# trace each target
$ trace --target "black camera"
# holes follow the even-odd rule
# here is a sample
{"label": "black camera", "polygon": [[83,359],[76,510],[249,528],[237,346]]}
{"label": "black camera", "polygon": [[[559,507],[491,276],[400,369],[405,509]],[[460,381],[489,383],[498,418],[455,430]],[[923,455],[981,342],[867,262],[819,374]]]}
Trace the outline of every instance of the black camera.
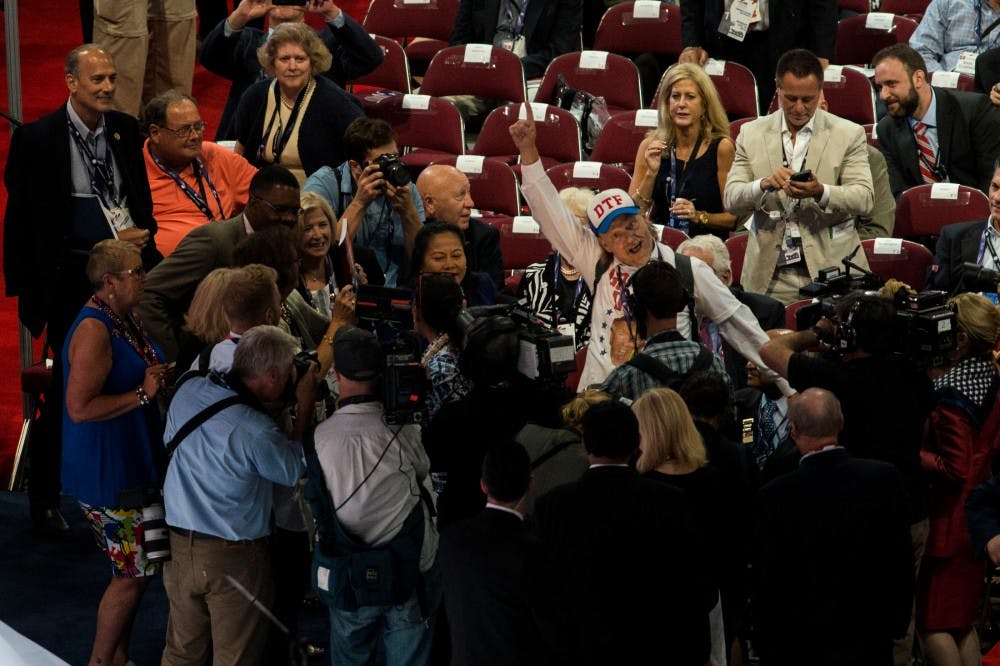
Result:
{"label": "black camera", "polygon": [[122,490],[119,494],[119,505],[125,509],[131,509],[140,511],[142,520],[143,534],[142,544],[147,560],[153,563],[163,562],[171,559],[171,554],[169,538],[169,528],[165,520],[165,510],[162,491],[159,487],[146,487]]}
{"label": "black camera", "polygon": [[962,284],[965,290],[970,291],[995,293],[1000,285],[1000,271],[992,270],[971,262],[964,262],[962,270]]}
{"label": "black camera", "polygon": [[[309,370],[310,366],[314,365],[318,371],[320,365],[317,352],[315,350],[309,351],[304,350],[297,353],[293,358],[293,367],[295,372],[293,380],[289,385],[290,401],[294,401],[294,394],[291,389],[297,385]],[[317,402],[326,401],[330,396],[330,390],[329,385],[320,376],[317,382],[315,399]]]}
{"label": "black camera", "polygon": [[381,381],[383,410],[385,422],[391,426],[422,422],[426,391],[426,373],[420,363],[420,344],[413,330],[413,317],[410,292],[405,289],[365,285],[359,285],[355,310],[359,326],[374,333],[386,355],[386,367]]}
{"label": "black camera", "polygon": [[927,291],[917,292],[903,289],[896,293],[894,300],[896,308],[896,320],[900,345],[898,351],[923,367],[939,367],[947,362],[947,353],[953,350],[957,343],[957,317],[955,311],[947,303],[947,294],[942,291]]}
{"label": "black camera", "polygon": [[[542,323],[529,311],[515,304],[473,307],[458,314],[458,325],[468,334],[485,318],[495,319],[495,325],[482,327],[487,334],[494,332],[516,332],[519,350],[517,368],[520,374],[530,380],[562,385],[569,374],[576,370],[576,351],[574,338],[554,331]],[[465,354],[471,345],[471,339],[467,343]]]}
{"label": "black camera", "polygon": [[383,179],[394,187],[398,188],[410,184],[412,180],[410,172],[397,154],[386,153],[378,156],[373,163],[378,164],[378,170],[382,173]]}

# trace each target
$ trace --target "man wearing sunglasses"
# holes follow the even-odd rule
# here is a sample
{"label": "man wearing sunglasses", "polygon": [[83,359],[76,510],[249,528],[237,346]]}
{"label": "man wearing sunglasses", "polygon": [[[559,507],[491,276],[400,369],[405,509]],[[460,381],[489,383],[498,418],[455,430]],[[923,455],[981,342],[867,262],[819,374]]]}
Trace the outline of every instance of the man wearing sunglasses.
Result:
{"label": "man wearing sunglasses", "polygon": [[158,225],[157,246],[165,256],[170,254],[189,231],[208,222],[226,220],[239,213],[247,203],[250,182],[257,170],[242,156],[216,143],[202,140],[207,125],[201,118],[196,101],[188,95],[172,90],[158,95],[146,105],[143,116],[149,138],[144,146],[143,155],[153,200],[153,213]]}
{"label": "man wearing sunglasses", "polygon": [[233,249],[249,235],[280,224],[291,228],[295,226],[299,212],[299,183],[291,172],[278,165],[268,165],[256,173],[250,182],[247,204],[242,213],[230,219],[197,227],[181,240],[174,251],[149,274],[144,294],[138,309],[149,336],[160,346],[169,361],[176,360],[181,349],[188,345],[201,346],[183,330],[184,318],[198,283],[214,269],[233,266]]}

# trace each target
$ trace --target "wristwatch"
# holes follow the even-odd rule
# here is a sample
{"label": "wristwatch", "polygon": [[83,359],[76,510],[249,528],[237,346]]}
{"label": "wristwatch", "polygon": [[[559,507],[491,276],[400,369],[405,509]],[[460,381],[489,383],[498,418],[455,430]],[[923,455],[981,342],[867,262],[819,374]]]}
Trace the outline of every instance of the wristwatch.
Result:
{"label": "wristwatch", "polygon": [[704,211],[697,211],[697,221],[701,224],[706,226],[709,222],[709,214]]}

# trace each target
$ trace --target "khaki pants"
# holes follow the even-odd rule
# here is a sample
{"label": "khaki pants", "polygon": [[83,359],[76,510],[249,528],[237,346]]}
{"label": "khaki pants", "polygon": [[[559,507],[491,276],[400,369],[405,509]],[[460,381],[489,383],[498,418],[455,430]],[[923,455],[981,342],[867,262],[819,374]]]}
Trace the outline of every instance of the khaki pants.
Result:
{"label": "khaki pants", "polygon": [[114,104],[116,109],[138,117],[143,104],[156,95],[171,89],[190,95],[196,56],[196,10],[194,0],[94,0],[94,41],[102,46],[113,58],[118,74]]}
{"label": "khaki pants", "polygon": [[164,584],[170,607],[165,648],[162,659],[163,666],[212,663],[216,666],[229,665],[251,665],[261,663],[269,628],[269,619],[226,579],[227,575],[235,579],[270,610],[273,597],[273,588],[266,540],[231,542],[210,538],[183,537],[170,530],[171,560],[164,565]]}

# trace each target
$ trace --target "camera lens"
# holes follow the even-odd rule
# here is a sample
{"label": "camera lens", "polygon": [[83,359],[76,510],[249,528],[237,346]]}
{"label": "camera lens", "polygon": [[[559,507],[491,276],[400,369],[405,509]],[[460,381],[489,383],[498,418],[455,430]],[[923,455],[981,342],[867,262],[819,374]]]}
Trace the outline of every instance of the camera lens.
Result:
{"label": "camera lens", "polygon": [[143,544],[147,559],[151,562],[162,562],[170,559],[169,529],[165,520],[165,510],[162,499],[162,493],[157,490],[150,490],[147,496],[141,511],[143,530]]}

